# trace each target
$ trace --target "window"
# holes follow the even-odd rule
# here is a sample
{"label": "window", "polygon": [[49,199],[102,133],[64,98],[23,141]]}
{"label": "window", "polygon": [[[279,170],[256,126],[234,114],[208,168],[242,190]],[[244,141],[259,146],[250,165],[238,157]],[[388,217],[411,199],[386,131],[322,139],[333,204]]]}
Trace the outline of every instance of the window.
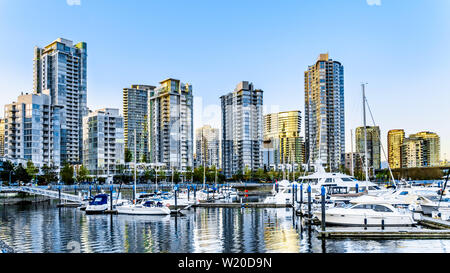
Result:
{"label": "window", "polygon": [[374,205],[374,211],[379,212],[392,212],[392,210],[387,207],[380,205]]}

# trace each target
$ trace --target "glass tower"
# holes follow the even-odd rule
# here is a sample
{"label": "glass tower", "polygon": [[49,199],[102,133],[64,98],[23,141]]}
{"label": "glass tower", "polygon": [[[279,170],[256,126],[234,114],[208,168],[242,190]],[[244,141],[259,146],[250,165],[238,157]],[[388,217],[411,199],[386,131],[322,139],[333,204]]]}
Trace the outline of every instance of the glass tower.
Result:
{"label": "glass tower", "polygon": [[262,113],[263,97],[263,91],[258,89],[253,89],[253,84],[245,81],[239,83],[233,92],[221,97],[222,121],[222,168],[226,177],[230,177],[240,171],[242,174],[247,167],[250,170],[255,171],[263,167],[263,117]]}
{"label": "glass tower", "polygon": [[61,106],[61,133],[60,137],[61,147],[61,164],[65,162],[73,164],[80,164],[82,160],[82,118],[88,114],[87,101],[87,44],[83,42],[74,45],[72,41],[63,38],[59,38],[43,48],[36,47],[34,53],[34,92],[37,94],[46,94],[50,96],[52,105]]}
{"label": "glass tower", "polygon": [[309,165],[316,162],[319,156],[322,162],[333,171],[338,171],[345,162],[345,127],[344,104],[344,67],[340,62],[329,59],[328,54],[320,54],[319,58],[314,65],[308,67],[304,74],[305,86],[305,160],[309,161]]}

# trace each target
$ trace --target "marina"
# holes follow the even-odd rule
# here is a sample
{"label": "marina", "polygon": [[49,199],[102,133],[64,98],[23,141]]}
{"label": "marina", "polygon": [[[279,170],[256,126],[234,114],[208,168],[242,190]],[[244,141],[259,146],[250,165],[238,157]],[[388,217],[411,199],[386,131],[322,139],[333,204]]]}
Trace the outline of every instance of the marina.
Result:
{"label": "marina", "polygon": [[[439,197],[439,193],[445,193],[448,180],[436,181],[440,187],[434,187],[435,183],[425,186],[415,186],[411,183],[386,190],[381,185],[369,194],[346,195],[348,199],[337,199],[332,186],[327,187],[318,180],[317,184],[303,183],[301,177],[297,182],[281,181],[261,188],[255,187],[249,191],[245,188],[233,191],[235,197],[231,199],[222,193],[219,186],[208,185],[212,190],[202,195],[202,185],[197,185],[194,193],[192,184],[161,187],[157,190],[140,185],[127,190],[116,186],[103,187],[87,190],[77,189],[77,195],[71,187],[52,189],[15,188],[16,191],[52,196],[50,201],[1,206],[0,239],[10,252],[150,252],[218,252],[233,253],[256,252],[266,253],[275,252],[305,253],[344,252],[398,252],[446,252],[450,244],[450,222],[439,218],[439,214],[427,215],[420,211],[420,196],[429,196],[430,192]],[[356,227],[329,221],[334,210],[344,213],[349,208],[364,205],[366,209],[379,209],[379,204],[387,204],[383,212],[397,211],[413,220],[405,225],[390,221],[386,214],[372,223],[367,212],[358,218]],[[97,207],[98,213],[89,213],[89,206]],[[390,248],[392,244],[404,246],[399,249]],[[2,188],[7,192],[13,192],[13,188]],[[78,197],[80,202],[74,202],[74,196]],[[136,208],[140,211],[135,213],[130,210]],[[322,218],[321,212],[326,211],[326,216]],[[360,186],[352,182],[351,187]],[[141,188],[135,196],[136,188]],[[321,177],[319,171],[315,177]],[[395,196],[404,196],[401,200]],[[316,188],[313,195],[312,186]]]}

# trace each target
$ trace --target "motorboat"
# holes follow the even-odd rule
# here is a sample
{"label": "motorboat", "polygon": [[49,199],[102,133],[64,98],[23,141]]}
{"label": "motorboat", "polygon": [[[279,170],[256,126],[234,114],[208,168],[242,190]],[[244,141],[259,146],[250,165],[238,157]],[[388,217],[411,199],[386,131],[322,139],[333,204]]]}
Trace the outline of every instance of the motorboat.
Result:
{"label": "motorboat", "polygon": [[139,215],[168,215],[171,213],[170,209],[161,202],[160,202],[153,200],[144,200],[139,203],[135,204],[132,203],[120,205],[121,206],[116,206],[116,211],[117,209],[118,214]]}
{"label": "motorboat", "polygon": [[[325,213],[325,221],[327,225],[352,226],[411,226],[416,224],[411,213],[409,213],[405,210],[398,209],[389,204],[375,203],[371,203],[367,202],[367,203],[356,204],[346,208],[335,208],[327,209]],[[322,213],[321,210],[317,210],[312,213],[321,222]]]}
{"label": "motorboat", "polygon": [[391,205],[397,208],[408,208],[412,211],[417,212],[422,212],[421,200],[428,200],[428,198],[433,198],[438,196],[436,191],[432,190],[422,187],[410,187],[404,188],[392,189],[382,194],[376,196],[370,195],[366,195],[355,198],[349,202],[353,204],[368,203],[366,202],[375,203],[386,203]]}
{"label": "motorboat", "polygon": [[[334,188],[338,187],[345,191],[346,194],[350,194],[355,193],[357,194],[365,192],[370,195],[376,195],[380,194],[383,190],[376,184],[372,182],[368,181],[359,181],[355,178],[349,175],[344,174],[340,173],[329,173],[324,171],[322,172],[319,171],[310,175],[305,176],[298,179],[306,184],[311,185],[311,195],[316,199],[320,199],[321,189],[323,187],[325,187],[329,193],[330,192],[329,188]],[[307,193],[307,187],[303,187],[304,193]]]}
{"label": "motorboat", "polygon": [[450,209],[450,198],[447,196],[441,196],[443,197],[436,195],[432,196],[423,196],[419,197],[419,203],[422,210],[423,214],[428,215],[433,215],[433,212],[437,212],[442,209],[443,210]]}
{"label": "motorboat", "polygon": [[263,203],[270,204],[292,204],[292,195],[293,185],[290,181],[286,180],[283,180],[279,182],[278,181],[273,185],[272,194],[272,195],[265,198],[263,202]]}
{"label": "motorboat", "polygon": [[229,188],[231,189],[227,189],[223,190],[223,194],[225,199],[229,201],[234,202],[238,200],[239,199],[237,190],[233,188]]}
{"label": "motorboat", "polygon": [[214,194],[214,190],[210,188],[207,189],[203,189],[198,191],[197,190],[196,197],[199,203],[200,202],[210,202],[214,200],[216,198],[213,198]]}
{"label": "motorboat", "polygon": [[110,197],[106,194],[98,194],[100,195],[96,195],[90,203],[86,206],[85,210],[86,214],[97,214],[102,213],[109,208],[110,205],[108,200],[109,198]]}

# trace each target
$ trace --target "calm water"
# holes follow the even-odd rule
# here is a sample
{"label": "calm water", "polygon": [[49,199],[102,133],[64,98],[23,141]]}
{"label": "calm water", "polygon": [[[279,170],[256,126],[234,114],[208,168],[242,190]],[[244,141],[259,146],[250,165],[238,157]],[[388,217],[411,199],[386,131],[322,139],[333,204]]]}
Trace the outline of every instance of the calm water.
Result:
{"label": "calm water", "polygon": [[53,204],[37,204],[24,206],[0,206],[0,238],[18,252],[48,253],[73,252],[129,252],[133,253],[150,252],[182,252],[247,253],[284,252],[319,253],[326,252],[333,253],[356,252],[450,252],[450,240],[395,240],[385,241],[363,240],[330,240],[324,241],[317,239],[315,230],[302,225],[299,217],[293,215],[292,209],[241,209],[203,208],[191,209],[184,217],[158,216],[88,215],[74,208],[58,208]]}

